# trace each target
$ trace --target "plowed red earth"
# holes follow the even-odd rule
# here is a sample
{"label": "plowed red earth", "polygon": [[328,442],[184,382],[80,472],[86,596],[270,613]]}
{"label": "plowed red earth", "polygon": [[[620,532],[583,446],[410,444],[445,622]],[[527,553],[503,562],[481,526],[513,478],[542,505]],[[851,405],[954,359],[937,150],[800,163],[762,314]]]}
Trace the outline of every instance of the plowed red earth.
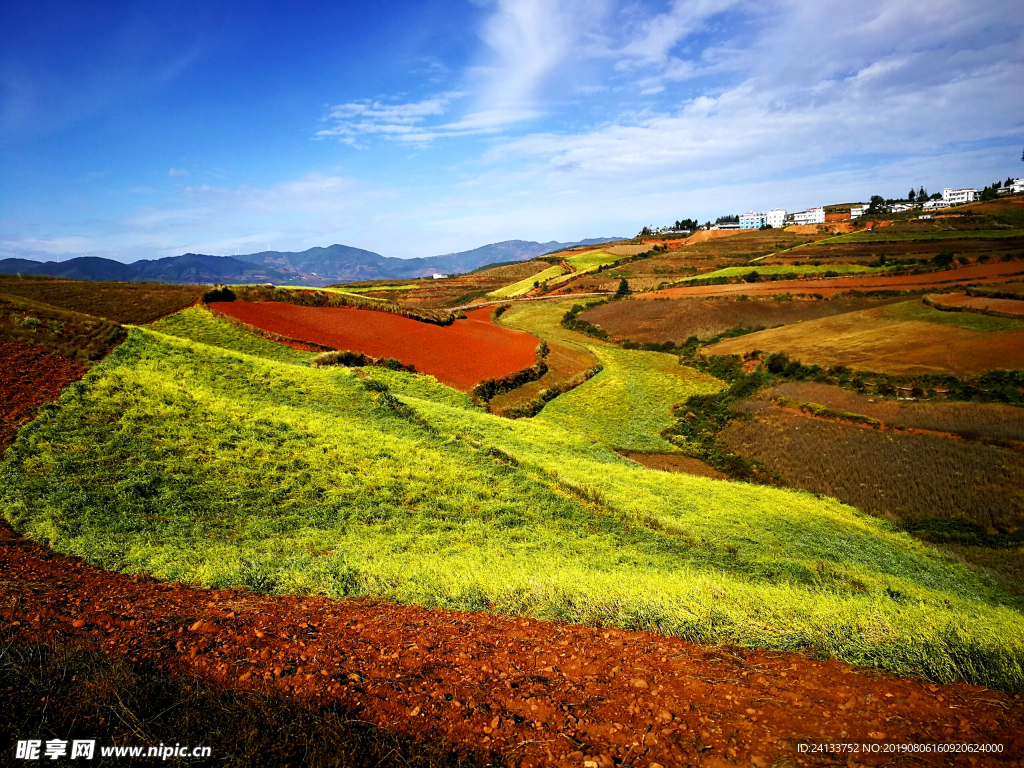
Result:
{"label": "plowed red earth", "polygon": [[915,290],[934,287],[943,288],[966,284],[983,284],[1005,281],[1007,277],[1024,273],[1024,262],[997,262],[970,266],[947,271],[887,277],[866,277],[856,276],[836,278],[773,281],[767,282],[696,286],[682,286],[635,294],[633,298],[643,299],[671,298],[736,294],[759,295],[771,295],[793,293],[815,293],[828,296],[853,290],[862,291],[884,290],[888,291]]}
{"label": "plowed red earth", "polygon": [[263,330],[291,338],[378,357],[392,357],[461,391],[467,391],[484,378],[502,376],[532,365],[538,340],[531,334],[494,325],[488,309],[468,311],[467,318],[444,327],[418,321],[391,313],[345,308],[308,307],[276,302],[235,302],[215,303],[216,310]]}
{"label": "plowed red earth", "polygon": [[605,630],[506,617],[400,606],[377,601],[264,596],[247,592],[201,590],[103,571],[74,559],[58,556],[0,527],[1,616],[21,643],[89,637],[110,652],[178,674],[197,674],[213,684],[235,687],[264,687],[312,708],[341,703],[359,718],[427,742],[447,739],[509,764],[597,766],[869,765],[953,765],[954,754],[845,753],[800,751],[803,744],[901,745],[914,743],[1001,744],[1001,755],[972,755],[972,765],[1016,764],[1024,749],[1024,709],[1019,698],[968,685],[934,685],[782,652],[696,645],[648,633]]}
{"label": "plowed red earth", "polygon": [[0,451],[12,442],[19,427],[33,418],[39,405],[56,400],[61,388],[83,376],[84,369],[76,362],[55,354],[49,350],[22,343],[0,341]]}

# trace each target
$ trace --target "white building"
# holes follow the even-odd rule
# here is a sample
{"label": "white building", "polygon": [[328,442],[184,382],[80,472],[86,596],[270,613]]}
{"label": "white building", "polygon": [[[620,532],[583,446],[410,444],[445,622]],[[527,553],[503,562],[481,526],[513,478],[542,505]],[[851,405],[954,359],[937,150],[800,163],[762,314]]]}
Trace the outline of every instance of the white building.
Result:
{"label": "white building", "polygon": [[823,207],[818,207],[799,212],[793,214],[793,222],[798,225],[815,224],[825,224],[825,212]]}
{"label": "white building", "polygon": [[439,279],[444,279],[448,278],[448,275],[446,274],[437,273],[433,273],[432,278],[436,280]]}
{"label": "white building", "polygon": [[892,213],[901,213],[916,208],[916,204],[910,203],[897,203],[890,206],[889,211]]}
{"label": "white building", "polygon": [[767,217],[764,213],[747,212],[739,216],[739,229],[759,229],[765,225]]}
{"label": "white building", "polygon": [[938,200],[929,200],[922,205],[922,210],[933,210],[947,208],[953,204],[945,200]]}
{"label": "white building", "polygon": [[1019,178],[1014,180],[1010,188],[1012,193],[1016,194],[1024,192],[1024,178]]}
{"label": "white building", "polygon": [[769,211],[766,215],[766,223],[773,228],[780,228],[784,226],[787,213],[786,209],[776,208]]}
{"label": "white building", "polygon": [[711,230],[737,230],[741,228],[739,223],[733,222],[719,222],[711,226]]}
{"label": "white building", "polygon": [[869,207],[870,206],[866,204],[862,204],[864,205],[851,206],[850,212],[850,216],[851,220],[858,218],[866,213]]}
{"label": "white building", "polygon": [[978,198],[978,194],[976,190],[972,188],[957,189],[945,188],[942,194],[942,199],[952,205],[958,205],[973,202]]}

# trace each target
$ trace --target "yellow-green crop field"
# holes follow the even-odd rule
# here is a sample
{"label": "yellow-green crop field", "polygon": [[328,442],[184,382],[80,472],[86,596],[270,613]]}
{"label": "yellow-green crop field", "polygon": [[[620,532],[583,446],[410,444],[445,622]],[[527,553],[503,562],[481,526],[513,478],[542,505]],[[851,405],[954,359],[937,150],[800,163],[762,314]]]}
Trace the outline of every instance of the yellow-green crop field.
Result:
{"label": "yellow-green crop field", "polygon": [[840,274],[869,273],[884,272],[888,267],[869,267],[861,265],[834,264],[824,265],[804,265],[798,266],[785,264],[779,265],[762,265],[761,264],[738,267],[727,267],[709,273],[705,273],[683,278],[682,282],[700,279],[723,277],[741,277],[755,271],[760,275],[792,274],[798,276],[819,275],[829,272]]}
{"label": "yellow-green crop field", "polygon": [[[587,433],[550,418],[508,420],[489,414],[427,377],[378,369],[310,368],[305,353],[281,352],[196,307],[152,326],[131,329],[128,340],[22,429],[0,465],[0,509],[17,529],[50,546],[108,569],[218,587],[241,586],[277,594],[371,595],[404,602],[656,631],[697,641],[788,649],[808,648],[860,665],[1014,690],[1024,685],[1024,617],[990,578],[879,521],[831,499],[800,492],[647,470],[621,457]],[[607,357],[607,371],[618,365],[663,369],[660,359]]]}
{"label": "yellow-green crop field", "polygon": [[563,275],[549,281],[549,286],[555,286],[571,280],[583,274],[595,271],[600,267],[612,265],[626,257],[613,255],[602,251],[595,251],[576,256],[568,257],[565,261],[575,268],[576,272]]}
{"label": "yellow-green crop field", "polygon": [[498,298],[511,298],[525,294],[533,288],[535,282],[542,282],[561,275],[566,271],[562,266],[555,265],[524,279],[498,289],[488,294],[489,297]]}

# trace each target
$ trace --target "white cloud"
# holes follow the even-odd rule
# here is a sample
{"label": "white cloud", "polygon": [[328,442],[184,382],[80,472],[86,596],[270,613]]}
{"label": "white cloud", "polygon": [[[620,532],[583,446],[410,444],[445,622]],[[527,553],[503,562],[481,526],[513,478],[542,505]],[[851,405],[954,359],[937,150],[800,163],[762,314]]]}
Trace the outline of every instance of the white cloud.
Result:
{"label": "white cloud", "polygon": [[171,178],[185,177],[189,176],[189,171],[185,169],[178,169],[171,167],[168,172],[168,176]]}

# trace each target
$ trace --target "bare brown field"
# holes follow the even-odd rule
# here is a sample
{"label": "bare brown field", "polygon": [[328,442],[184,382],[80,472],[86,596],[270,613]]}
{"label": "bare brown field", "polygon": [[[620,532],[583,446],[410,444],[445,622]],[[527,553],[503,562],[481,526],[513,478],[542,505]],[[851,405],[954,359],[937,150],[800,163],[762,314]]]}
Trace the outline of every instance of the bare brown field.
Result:
{"label": "bare brown field", "polygon": [[1020,281],[1004,283],[995,283],[977,291],[978,295],[983,295],[988,292],[995,293],[1000,293],[1013,294],[1024,299],[1024,282]]}
{"label": "bare brown field", "polygon": [[858,275],[845,277],[697,286],[680,286],[658,290],[636,295],[640,299],[674,298],[746,294],[752,296],[769,296],[783,294],[805,294],[812,293],[826,296],[857,291],[894,291],[955,288],[960,286],[996,283],[1005,283],[1007,279],[1024,273],[1024,262],[1009,261],[977,264],[950,270],[893,276],[880,275],[862,276]]}
{"label": "bare brown field", "polygon": [[68,384],[79,379],[86,371],[79,362],[55,354],[49,349],[29,344],[0,340],[0,391],[4,394],[0,401],[0,454],[12,443],[19,428],[35,417],[39,405],[56,400],[62,388]]}
{"label": "bare brown field", "polygon": [[825,224],[811,225],[792,225],[785,227],[783,231],[789,233],[805,235],[836,234],[841,234],[855,231],[855,227],[847,221],[843,220],[838,220],[828,221],[827,219]]}
{"label": "bare brown field", "polygon": [[776,254],[766,259],[764,263],[790,263],[795,260],[804,263],[859,263],[876,259],[882,256],[888,259],[930,259],[943,252],[950,252],[957,256],[965,256],[973,261],[986,256],[992,261],[1008,256],[1024,254],[1024,242],[1019,238],[974,238],[966,237],[962,239],[925,240],[910,240],[895,242],[832,243],[826,242]]}
{"label": "bare brown field", "polygon": [[[703,353],[709,355],[748,354],[753,351],[783,352],[807,365],[835,366],[842,365],[858,370],[899,375],[938,373],[971,375],[997,369],[1024,369],[1024,326],[1008,330],[980,331],[954,324],[966,321],[965,314],[931,310],[919,302],[906,302],[879,308],[814,320],[796,325],[762,331],[731,339],[703,348]],[[1016,321],[972,315],[979,321],[999,328],[998,323],[1012,324]]]}
{"label": "bare brown field", "polygon": [[0,279],[0,293],[15,295],[61,308],[124,324],[145,324],[183,309],[197,302],[207,286],[148,283],[129,283],[69,280],[44,277],[22,277],[2,275]]}
{"label": "bare brown field", "polygon": [[930,295],[926,297],[931,305],[939,309],[947,309],[955,311],[972,311],[999,316],[1019,317],[1024,318],[1024,301],[1019,300],[994,298],[979,296],[971,296],[964,294],[941,294],[939,295]]}
{"label": "bare brown field", "polygon": [[30,344],[36,347],[44,347],[87,367],[106,356],[125,335],[125,330],[112,321],[56,307],[52,305],[17,296],[0,293],[0,340]]}
{"label": "bare brown field", "polygon": [[647,244],[622,244],[603,248],[604,251],[615,256],[624,256],[629,257],[634,256],[649,250],[651,246]]}
{"label": "bare brown field", "polygon": [[765,391],[764,397],[780,396],[794,400],[820,404],[836,411],[860,414],[876,419],[892,427],[943,432],[974,439],[1010,441],[1024,441],[1024,408],[998,403],[949,402],[909,402],[875,398],[830,385],[811,382],[784,382]]}
{"label": "bare brown field", "polygon": [[539,379],[525,384],[507,393],[498,395],[489,401],[491,411],[500,414],[509,408],[524,404],[537,397],[540,392],[572,377],[598,364],[597,359],[583,347],[566,345],[555,341],[548,341],[549,353],[545,360],[548,366],[547,372]]}
{"label": "bare brown field", "polygon": [[905,300],[901,297],[883,299],[843,298],[828,300],[800,299],[781,301],[766,299],[742,301],[731,298],[704,298],[649,301],[626,300],[613,302],[587,310],[581,318],[611,333],[615,338],[644,342],[660,342],[671,341],[680,344],[692,335],[706,340],[734,328],[768,328],[868,309]]}
{"label": "bare brown field", "polygon": [[961,519],[1004,532],[1017,530],[1024,522],[1024,454],[1013,450],[969,442],[961,442],[929,435],[878,430],[796,414],[761,398],[748,402],[746,409],[754,415],[750,422],[733,424],[720,435],[732,449],[762,462],[795,487],[834,497],[874,514],[908,521],[935,518]]}

